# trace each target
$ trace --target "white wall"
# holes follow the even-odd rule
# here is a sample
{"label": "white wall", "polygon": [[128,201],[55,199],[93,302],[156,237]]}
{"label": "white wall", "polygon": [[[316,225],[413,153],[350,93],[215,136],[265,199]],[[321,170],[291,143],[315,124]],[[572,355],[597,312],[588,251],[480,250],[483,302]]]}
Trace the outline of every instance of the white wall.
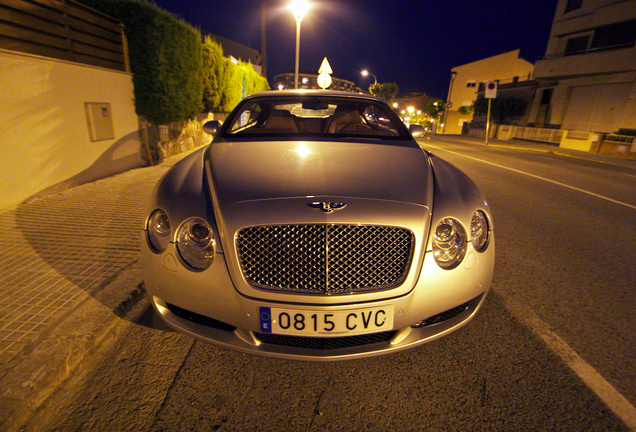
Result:
{"label": "white wall", "polygon": [[[90,181],[139,166],[141,162],[139,149],[138,120],[134,110],[132,78],[130,74],[36,56],[0,50],[0,209],[10,208],[45,190],[54,191]],[[114,138],[100,141],[90,141],[84,106],[85,102],[110,103],[114,129]]]}

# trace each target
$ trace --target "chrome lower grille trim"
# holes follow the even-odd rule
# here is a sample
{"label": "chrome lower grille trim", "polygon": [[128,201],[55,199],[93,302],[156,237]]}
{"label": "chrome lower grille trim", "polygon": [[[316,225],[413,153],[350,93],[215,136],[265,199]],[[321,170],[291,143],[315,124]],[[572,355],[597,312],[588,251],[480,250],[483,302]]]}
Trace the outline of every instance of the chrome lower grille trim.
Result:
{"label": "chrome lower grille trim", "polygon": [[246,280],[255,287],[273,290],[314,293],[328,293],[332,294],[370,291],[387,289],[399,285],[406,276],[412,257],[414,242],[413,233],[405,228],[367,225],[318,224],[314,225],[277,225],[248,227],[239,231],[236,238],[241,267]]}

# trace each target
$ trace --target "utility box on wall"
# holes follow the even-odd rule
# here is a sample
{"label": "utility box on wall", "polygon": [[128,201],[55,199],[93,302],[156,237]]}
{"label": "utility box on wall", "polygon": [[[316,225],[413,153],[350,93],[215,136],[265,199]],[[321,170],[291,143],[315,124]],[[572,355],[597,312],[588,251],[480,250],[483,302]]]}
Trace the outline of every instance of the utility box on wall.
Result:
{"label": "utility box on wall", "polygon": [[90,141],[97,141],[111,139],[115,139],[113,123],[112,112],[110,103],[104,103],[86,102],[84,103]]}

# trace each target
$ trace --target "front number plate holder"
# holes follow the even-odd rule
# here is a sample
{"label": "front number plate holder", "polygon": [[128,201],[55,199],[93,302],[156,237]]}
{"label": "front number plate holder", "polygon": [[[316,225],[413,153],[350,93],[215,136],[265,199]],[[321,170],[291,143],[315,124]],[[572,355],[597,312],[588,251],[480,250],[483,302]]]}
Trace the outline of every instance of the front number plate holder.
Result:
{"label": "front number plate holder", "polygon": [[302,336],[325,337],[333,337],[355,335],[388,331],[393,329],[394,305],[385,305],[373,307],[355,308],[343,310],[311,310],[282,308],[260,307],[259,311],[260,327],[262,333]]}

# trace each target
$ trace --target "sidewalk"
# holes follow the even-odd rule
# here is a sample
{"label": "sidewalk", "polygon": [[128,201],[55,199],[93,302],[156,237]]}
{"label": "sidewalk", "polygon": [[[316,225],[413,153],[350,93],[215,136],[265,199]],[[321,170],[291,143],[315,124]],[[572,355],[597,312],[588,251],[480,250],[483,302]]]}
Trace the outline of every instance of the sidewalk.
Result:
{"label": "sidewalk", "polygon": [[[31,413],[65,380],[96,346],[116,336],[115,328],[120,325],[128,309],[144,295],[140,288],[141,274],[138,263],[142,222],[147,200],[156,182],[165,171],[185,155],[180,155],[169,159],[159,166],[136,169],[52,195],[0,212],[0,362],[0,430],[17,430],[26,421]],[[636,169],[636,161],[563,149],[549,145],[529,142],[491,140],[488,145],[513,147],[523,151],[543,151]],[[478,139],[458,136],[446,136],[439,139],[482,145]]]}
{"label": "sidewalk", "polygon": [[185,155],[180,155],[166,160],[162,165],[136,169],[35,200],[0,213],[0,360],[0,430],[17,430],[31,412],[37,408],[73,370],[94,347],[101,343],[129,306],[143,294],[140,289],[141,275],[138,264],[142,222],[148,198],[154,186],[163,173]]}

